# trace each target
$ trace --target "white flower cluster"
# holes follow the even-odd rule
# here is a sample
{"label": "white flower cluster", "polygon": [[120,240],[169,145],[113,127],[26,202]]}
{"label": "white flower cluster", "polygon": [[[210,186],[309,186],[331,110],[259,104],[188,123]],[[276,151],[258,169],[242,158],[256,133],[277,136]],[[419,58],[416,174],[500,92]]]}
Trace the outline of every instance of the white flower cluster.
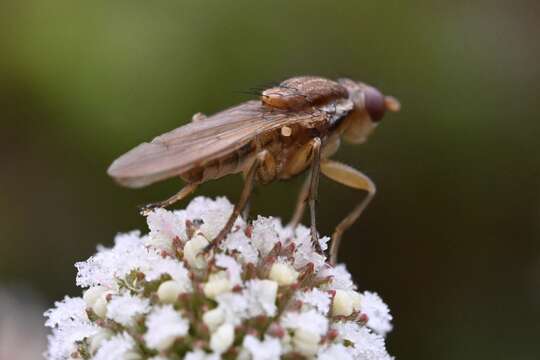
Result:
{"label": "white flower cluster", "polygon": [[[359,293],[344,265],[332,267],[313,249],[309,229],[301,226],[294,230],[282,226],[278,219],[260,217],[249,225],[239,218],[231,233],[220,246],[209,253],[205,252],[206,247],[224,225],[233,207],[224,197],[212,200],[198,196],[183,211],[155,210],[147,216],[150,233],[142,236],[137,232],[116,236],[114,248],[98,247],[98,253],[84,262],[77,263],[77,285],[87,289],[82,297],[72,298],[67,297],[45,313],[47,320],[46,325],[52,328],[46,358],[53,360],[74,358],[99,360],[134,359],[164,360],[169,359],[203,360],[224,359],[266,360],[277,359],[391,359],[385,348],[384,336],[391,329],[389,309],[377,295],[369,292]],[[328,238],[319,239],[322,249],[327,247]]]}

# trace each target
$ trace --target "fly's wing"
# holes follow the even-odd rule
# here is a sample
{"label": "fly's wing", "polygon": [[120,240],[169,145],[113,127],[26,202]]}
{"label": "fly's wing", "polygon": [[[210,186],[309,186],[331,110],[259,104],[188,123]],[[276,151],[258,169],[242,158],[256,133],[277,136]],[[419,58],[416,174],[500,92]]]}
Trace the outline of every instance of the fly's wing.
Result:
{"label": "fly's wing", "polygon": [[108,170],[108,174],[122,185],[135,188],[145,186],[155,182],[179,175],[195,167],[236,150],[248,143],[256,136],[283,126],[301,123],[310,126],[322,121],[327,121],[329,116],[327,112],[315,109],[309,112],[293,113],[274,109],[271,111],[258,101],[250,101],[203,119],[183,126],[157,137],[150,142],[141,144],[114,161]]}

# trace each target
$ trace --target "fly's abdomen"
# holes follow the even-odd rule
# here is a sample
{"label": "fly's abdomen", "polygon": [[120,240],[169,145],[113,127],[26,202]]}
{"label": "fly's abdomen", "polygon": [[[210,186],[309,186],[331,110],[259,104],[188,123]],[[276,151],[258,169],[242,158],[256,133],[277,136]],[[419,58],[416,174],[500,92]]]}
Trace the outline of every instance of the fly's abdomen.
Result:
{"label": "fly's abdomen", "polygon": [[255,156],[256,152],[252,144],[251,143],[239,149],[215,158],[195,167],[184,173],[180,176],[184,181],[192,183],[199,183],[223,177],[227,175],[239,173],[244,170],[246,163]]}

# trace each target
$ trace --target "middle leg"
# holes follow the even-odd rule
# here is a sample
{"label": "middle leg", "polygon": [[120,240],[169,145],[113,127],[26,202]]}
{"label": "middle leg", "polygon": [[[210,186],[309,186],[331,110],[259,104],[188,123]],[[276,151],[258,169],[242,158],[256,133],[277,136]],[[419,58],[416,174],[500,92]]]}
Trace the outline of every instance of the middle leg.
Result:
{"label": "middle leg", "polygon": [[321,142],[320,138],[314,138],[313,141],[313,146],[312,150],[313,152],[310,173],[309,177],[310,181],[309,190],[309,194],[308,199],[310,215],[310,225],[312,240],[316,250],[318,253],[322,254],[324,253],[319,243],[318,234],[316,226],[316,203],[318,195],[318,189],[320,170],[320,158]]}
{"label": "middle leg", "polygon": [[309,207],[310,215],[311,235],[314,247],[319,253],[324,254],[318,240],[318,233],[316,227],[316,204],[318,191],[321,157],[321,139],[316,137],[302,147],[291,161],[291,173],[297,173],[303,170],[306,163],[310,164],[309,172],[300,192],[297,202],[294,214],[289,224],[293,229],[297,226],[301,219],[307,203]]}

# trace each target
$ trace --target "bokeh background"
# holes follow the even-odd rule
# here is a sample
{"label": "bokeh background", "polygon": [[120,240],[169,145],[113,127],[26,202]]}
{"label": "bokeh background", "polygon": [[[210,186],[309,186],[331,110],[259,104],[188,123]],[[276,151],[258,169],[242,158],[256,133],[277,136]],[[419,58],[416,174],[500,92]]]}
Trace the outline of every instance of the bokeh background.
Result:
{"label": "bokeh background", "polygon": [[[390,352],[401,359],[538,359],[540,353],[540,204],[539,31],[540,7],[537,1],[329,1],[90,1],[1,1],[0,8],[0,286],[10,297],[0,305],[1,338],[5,348],[18,342],[6,339],[14,327],[5,325],[16,303],[22,314],[36,314],[66,294],[77,295],[74,263],[93,254],[98,243],[110,245],[116,232],[146,227],[135,206],[169,196],[181,185],[175,179],[138,191],[117,187],[104,171],[114,158],[135,145],[189,121],[193,113],[200,111],[210,114],[250,98],[246,90],[302,73],[333,77],[346,76],[371,83],[402,100],[402,113],[387,117],[365,146],[344,146],[336,157],[364,171],[378,184],[379,193],[369,210],[346,236],[341,255],[362,289],[377,290],[390,306],[395,317],[395,329],[387,341]],[[358,193],[322,179],[320,189],[319,217],[320,231],[327,234],[356,202]],[[301,179],[258,188],[253,203],[255,213],[289,218]],[[241,178],[230,177],[203,185],[198,194],[238,198]],[[42,339],[43,331],[39,326],[21,326],[27,339]],[[36,323],[21,315],[18,322]]]}

